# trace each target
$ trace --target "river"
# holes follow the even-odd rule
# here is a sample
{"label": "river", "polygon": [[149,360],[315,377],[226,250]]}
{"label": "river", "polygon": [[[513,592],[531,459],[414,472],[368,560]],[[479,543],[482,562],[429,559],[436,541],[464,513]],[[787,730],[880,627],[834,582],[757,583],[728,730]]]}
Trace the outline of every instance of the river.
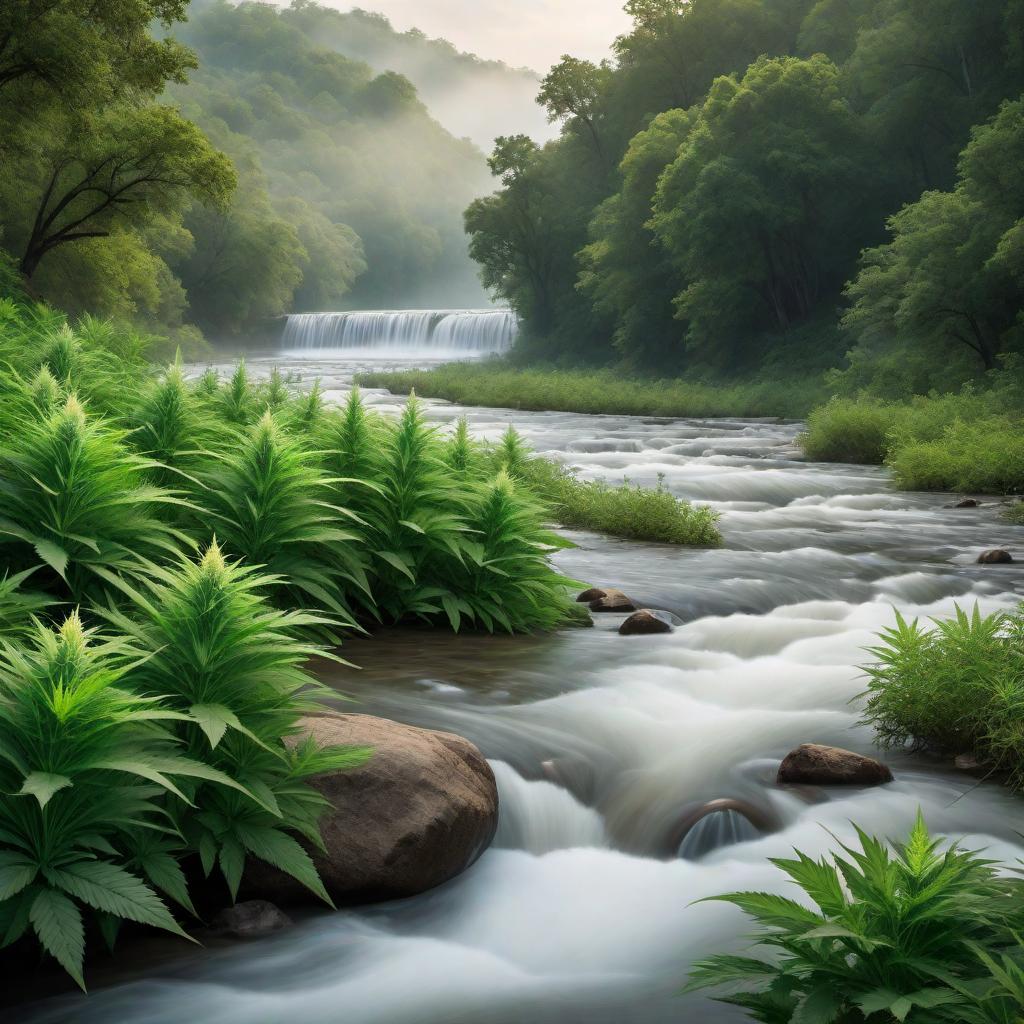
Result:
{"label": "river", "polygon": [[[21,1020],[129,1024],[338,1024],[653,1024],[744,1019],[716,1003],[677,995],[692,959],[735,946],[748,927],[734,907],[693,901],[736,888],[793,891],[766,859],[798,848],[815,855],[852,835],[850,820],[879,835],[902,836],[921,807],[930,826],[1007,861],[1024,855],[1019,836],[1024,805],[1005,790],[915,756],[887,753],[897,781],[877,789],[783,791],[772,784],[780,757],[801,742],[821,742],[875,754],[870,731],[857,723],[865,645],[893,619],[893,605],[912,616],[945,615],[959,602],[989,611],[1013,606],[1024,593],[1024,567],[975,565],[978,551],[1001,544],[1024,552],[1024,529],[1000,522],[996,506],[951,510],[948,496],[895,492],[883,469],[805,463],[796,444],[799,425],[771,420],[677,420],[461,408],[430,401],[429,416],[442,424],[465,412],[476,435],[495,439],[510,422],[541,452],[569,462],[585,477],[653,484],[661,477],[675,494],[719,509],[725,547],[695,551],[571,531],[576,547],[557,554],[559,568],[577,579],[621,588],[645,606],[669,610],[682,622],[671,636],[621,637],[618,616],[598,617],[594,628],[519,639],[396,630],[345,647],[362,672],[330,668],[324,677],[367,712],[461,733],[476,742],[495,767],[502,815],[495,845],[462,877],[419,898],[314,917],[271,939],[175,960],[148,976],[38,1007]],[[740,831],[734,841],[692,860],[672,855],[678,821],[694,804],[721,796],[749,800],[777,823],[770,835]],[[253,360],[255,374],[279,364],[307,379],[320,375],[331,399],[342,398],[359,360],[321,359]],[[397,409],[401,400],[382,392],[365,393],[376,408]],[[568,789],[548,781],[543,764],[551,760]]]}

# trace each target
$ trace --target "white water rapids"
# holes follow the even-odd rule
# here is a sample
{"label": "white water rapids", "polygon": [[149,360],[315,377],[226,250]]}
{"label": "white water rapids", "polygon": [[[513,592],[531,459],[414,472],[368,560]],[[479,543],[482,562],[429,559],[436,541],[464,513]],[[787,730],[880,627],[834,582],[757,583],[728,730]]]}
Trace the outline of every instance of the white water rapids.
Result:
{"label": "white water rapids", "polygon": [[410,357],[463,358],[503,352],[511,347],[518,329],[515,315],[508,309],[484,310],[436,310],[362,311],[290,314],[287,318],[281,344],[282,348],[298,356],[318,358],[331,353],[342,353],[347,357],[378,354],[393,358]]}
{"label": "white water rapids", "polygon": [[[334,671],[328,681],[362,701],[361,710],[462,733],[477,743],[494,764],[503,804],[497,840],[476,865],[455,881],[415,899],[318,916],[266,941],[180,959],[137,980],[39,1007],[18,1019],[45,1022],[144,1024],[338,1024],[647,1024],[742,1020],[728,1007],[677,995],[692,959],[738,945],[749,927],[738,911],[723,904],[693,904],[702,897],[741,888],[794,892],[766,859],[799,848],[815,856],[852,835],[851,820],[879,835],[901,837],[921,807],[930,826],[1007,861],[1021,856],[1022,802],[1003,789],[908,755],[886,754],[897,781],[876,789],[782,790],[772,784],[779,758],[800,742],[822,742],[873,753],[871,732],[858,724],[864,648],[893,618],[893,605],[912,616],[948,615],[955,601],[989,610],[1012,607],[1024,591],[1024,569],[973,564],[980,549],[1004,544],[1024,554],[1024,530],[999,521],[995,507],[946,509],[947,496],[896,493],[881,469],[804,463],[795,442],[799,426],[765,420],[678,420],[466,409],[475,432],[495,439],[510,421],[539,449],[577,466],[585,477],[653,483],[660,472],[674,493],[713,505],[722,513],[725,548],[705,551],[621,541],[586,533],[570,534],[579,546],[557,556],[562,570],[578,579],[620,587],[644,605],[669,610],[684,622],[671,636],[620,637],[617,616],[599,617],[595,627],[543,637],[495,638],[398,631],[345,647],[362,672]],[[680,859],[675,829],[686,810],[717,797],[750,801],[776,822],[776,832],[753,836],[733,818],[708,822],[702,832],[714,851]],[[283,366],[323,378],[330,396],[341,398],[352,363],[307,361]],[[430,415],[445,423],[464,410],[433,402]],[[372,391],[366,396],[382,409],[398,408],[398,398]],[[556,764],[562,786],[550,780],[544,762]],[[269,360],[249,367],[269,373]]]}

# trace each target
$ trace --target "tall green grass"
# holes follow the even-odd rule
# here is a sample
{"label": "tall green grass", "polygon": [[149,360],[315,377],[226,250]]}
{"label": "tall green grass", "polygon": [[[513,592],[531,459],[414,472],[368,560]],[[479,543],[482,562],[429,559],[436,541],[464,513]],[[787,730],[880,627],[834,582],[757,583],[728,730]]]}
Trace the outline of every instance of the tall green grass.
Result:
{"label": "tall green grass", "polygon": [[385,388],[399,394],[413,391],[424,396],[442,398],[459,404],[523,409],[671,417],[703,417],[716,416],[801,418],[828,396],[820,379],[764,381],[718,384],[683,379],[653,380],[626,377],[609,370],[592,371],[546,368],[516,369],[496,359],[477,363],[453,363],[427,370],[378,371],[359,374],[358,381],[365,386]]}
{"label": "tall green grass", "polygon": [[[599,531],[631,539],[715,548],[723,542],[716,525],[719,515],[706,506],[695,506],[674,496],[659,479],[657,488],[645,488],[629,484],[612,485],[602,481],[582,481],[568,468],[551,460],[537,457],[513,428],[509,428],[490,454],[492,463],[520,479],[544,502],[550,516],[563,526]],[[458,428],[451,442],[454,451],[460,451],[462,443]]]}

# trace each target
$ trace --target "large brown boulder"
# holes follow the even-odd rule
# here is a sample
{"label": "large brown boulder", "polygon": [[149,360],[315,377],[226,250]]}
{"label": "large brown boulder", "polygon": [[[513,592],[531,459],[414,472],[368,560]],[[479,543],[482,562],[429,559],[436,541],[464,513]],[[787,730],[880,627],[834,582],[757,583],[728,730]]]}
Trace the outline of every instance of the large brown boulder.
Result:
{"label": "large brown boulder", "polygon": [[889,768],[877,760],[840,748],[815,744],[803,744],[790,752],[783,760],[778,771],[777,782],[789,784],[846,785],[871,786],[890,782],[894,778]]}
{"label": "large brown boulder", "polygon": [[[375,750],[368,762],[353,770],[313,778],[312,783],[332,805],[320,821],[327,854],[311,851],[324,885],[335,902],[348,904],[411,896],[440,885],[469,867],[491,843],[498,823],[498,794],[492,769],[478,749],[466,739],[450,733],[422,729],[371,716],[356,714],[311,715],[301,721],[305,731],[321,744],[367,746]],[[285,904],[314,898],[301,885],[264,863],[249,860],[243,885],[243,893]]]}

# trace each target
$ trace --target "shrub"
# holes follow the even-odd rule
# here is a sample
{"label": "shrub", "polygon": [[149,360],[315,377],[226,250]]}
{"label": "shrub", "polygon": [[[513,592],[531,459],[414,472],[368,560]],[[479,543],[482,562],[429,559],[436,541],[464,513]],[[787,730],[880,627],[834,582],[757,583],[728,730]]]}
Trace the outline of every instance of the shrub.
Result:
{"label": "shrub", "polygon": [[897,441],[888,460],[894,472],[897,485],[905,489],[975,491],[1002,493],[1012,493],[1024,490],[1024,423],[1010,416],[997,416],[970,423],[957,420],[946,428],[939,439]]}
{"label": "shrub", "polygon": [[103,617],[149,655],[132,669],[128,682],[145,697],[159,696],[177,714],[176,731],[192,758],[206,762],[234,783],[230,786],[198,783],[186,801],[177,801],[170,810],[189,847],[199,854],[207,876],[218,865],[234,899],[247,855],[255,856],[288,873],[330,903],[309,856],[290,833],[295,832],[322,849],[317,820],[327,802],[303,781],[311,775],[351,767],[365,761],[370,752],[360,748],[318,748],[309,741],[290,747],[283,740],[296,734],[300,715],[322,709],[318,699],[329,692],[302,668],[309,658],[324,652],[296,637],[324,620],[303,612],[274,610],[261,595],[281,580],[225,560],[218,547],[212,544],[198,562],[186,560],[171,568],[154,570],[139,588],[123,588],[133,599],[135,616],[108,607]]}
{"label": "shrub", "polygon": [[195,497],[213,516],[208,528],[219,537],[226,553],[253,566],[264,566],[277,580],[275,598],[286,606],[321,607],[350,622],[351,616],[345,597],[345,581],[362,590],[364,604],[373,607],[362,554],[357,545],[362,537],[353,528],[359,517],[331,501],[333,481],[321,469],[317,454],[308,450],[277,423],[269,410],[228,449],[210,456],[209,467],[196,473],[204,487]]}
{"label": "shrub", "polygon": [[772,859],[817,908],[767,892],[739,892],[712,898],[736,905],[758,924],[757,940],[768,956],[715,956],[695,964],[686,990],[717,989],[719,1000],[745,1008],[757,1020],[774,1024],[817,1021],[821,1024],[896,1021],[918,1024],[1016,1021],[1024,1010],[1020,987],[1022,948],[1018,937],[1024,918],[1021,881],[998,878],[992,863],[954,846],[942,853],[919,816],[907,842],[892,849],[858,829],[859,849],[843,845],[844,854],[815,861],[796,850],[796,859]]}
{"label": "shrub", "polygon": [[125,433],[88,416],[73,395],[62,407],[43,420],[27,420],[0,450],[0,475],[5,485],[0,491],[0,542],[13,547],[12,559],[23,567],[44,563],[61,583],[57,589],[81,603],[113,574],[132,575],[138,572],[141,558],[159,559],[175,553],[189,538],[160,518],[160,509],[182,502],[174,493],[145,482],[155,464],[127,451]]}
{"label": "shrub", "polygon": [[[159,803],[160,793],[179,792],[173,778],[212,773],[181,755],[162,722],[173,716],[157,700],[137,696],[121,685],[135,653],[122,642],[101,640],[83,627],[75,612],[54,632],[38,626],[28,646],[5,641],[0,648],[0,820],[0,947],[12,944],[31,928],[39,942],[83,988],[84,912],[94,915],[111,942],[119,920],[125,919],[184,934],[152,888],[124,867],[139,832],[166,827]],[[166,886],[166,874],[149,880],[158,887]],[[171,873],[170,888],[182,879]]]}
{"label": "shrub", "polygon": [[222,447],[229,433],[198,400],[186,381],[179,362],[174,362],[162,376],[147,382],[138,399],[125,416],[126,424],[131,430],[126,439],[136,451],[160,464],[151,468],[151,477],[163,486],[184,486],[184,475],[200,466],[208,450]]}
{"label": "shrub", "polygon": [[896,415],[894,407],[883,403],[834,398],[826,404],[812,411],[808,417],[806,431],[799,439],[809,459],[818,461],[881,464],[886,457],[888,435],[894,425]]}
{"label": "shrub", "polygon": [[981,615],[976,605],[971,616],[957,606],[953,619],[935,619],[931,628],[896,614],[896,625],[880,633],[880,645],[869,649],[875,660],[866,670],[869,678],[865,720],[874,726],[883,745],[909,744],[949,754],[973,752],[995,769],[1007,771],[1016,785],[1024,784],[1024,613]]}
{"label": "shrub", "polygon": [[507,472],[502,471],[490,482],[482,486],[474,493],[466,519],[471,534],[464,543],[465,557],[460,561],[465,573],[457,573],[450,593],[440,595],[442,605],[454,630],[458,631],[462,615],[490,630],[499,625],[511,632],[517,629],[553,628],[572,616],[575,609],[567,596],[567,588],[583,585],[554,572],[548,562],[550,552],[568,545],[556,535],[542,528],[543,510],[521,486],[517,487]]}

